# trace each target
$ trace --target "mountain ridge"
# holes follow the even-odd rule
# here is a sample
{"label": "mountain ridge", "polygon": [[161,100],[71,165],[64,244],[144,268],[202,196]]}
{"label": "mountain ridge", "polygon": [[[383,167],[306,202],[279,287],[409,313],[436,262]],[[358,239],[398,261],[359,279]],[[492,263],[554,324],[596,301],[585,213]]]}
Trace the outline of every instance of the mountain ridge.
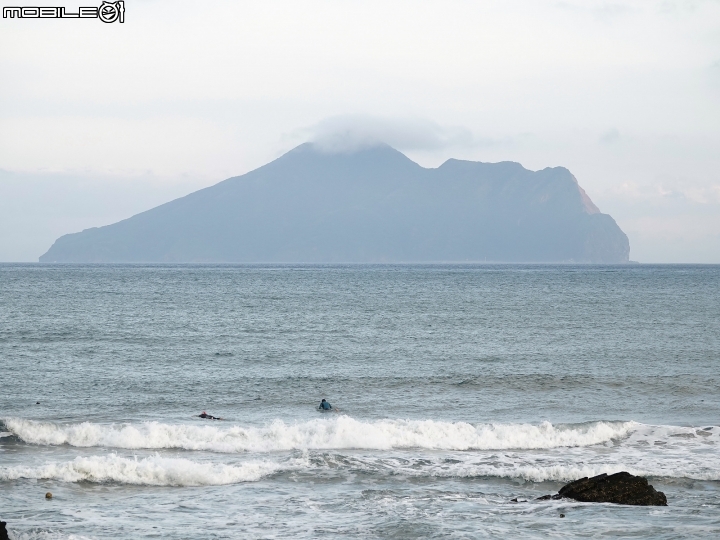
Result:
{"label": "mountain ridge", "polygon": [[599,211],[567,168],[557,167],[531,171],[514,162],[487,163],[449,159],[435,169],[422,167],[388,145],[379,145],[350,152],[327,152],[307,142],[253,171],[228,179],[113,224],[60,237],[41,258],[40,262],[355,262],[458,262],[463,261],[625,263],[629,256],[629,240],[610,216]]}

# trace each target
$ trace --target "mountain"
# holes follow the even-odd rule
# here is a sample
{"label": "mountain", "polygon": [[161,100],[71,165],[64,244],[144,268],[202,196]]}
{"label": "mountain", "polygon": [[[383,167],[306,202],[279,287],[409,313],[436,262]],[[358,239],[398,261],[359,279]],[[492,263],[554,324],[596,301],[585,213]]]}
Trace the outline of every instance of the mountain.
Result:
{"label": "mountain", "polygon": [[600,212],[567,169],[560,167],[531,171],[514,162],[484,163],[451,159],[434,169],[425,169],[386,144],[351,152],[328,153],[307,142],[268,164],[246,174],[229,179],[111,225],[60,237],[39,260],[43,262],[408,262],[457,261],[628,263],[629,241],[612,217]]}

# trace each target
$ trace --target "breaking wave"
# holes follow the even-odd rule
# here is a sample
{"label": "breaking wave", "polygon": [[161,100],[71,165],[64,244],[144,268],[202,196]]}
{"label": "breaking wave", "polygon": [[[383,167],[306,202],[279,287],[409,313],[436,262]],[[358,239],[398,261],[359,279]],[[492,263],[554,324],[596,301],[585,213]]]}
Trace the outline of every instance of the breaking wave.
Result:
{"label": "breaking wave", "polygon": [[136,459],[112,455],[100,456],[78,457],[71,461],[60,463],[51,463],[36,467],[19,466],[0,468],[0,480],[33,479],[49,479],[67,482],[91,482],[95,483],[116,482],[126,484],[157,486],[203,486],[232,484],[257,481],[280,470],[281,464],[261,461],[248,462],[236,465],[197,462],[188,459],[153,456],[140,459]]}
{"label": "breaking wave", "polygon": [[360,472],[383,476],[438,478],[504,478],[534,482],[567,482],[604,473],[609,474],[624,471],[641,476],[657,478],[684,478],[707,481],[720,481],[719,459],[694,459],[692,455],[681,459],[665,459],[659,454],[649,460],[631,452],[606,461],[581,449],[575,449],[580,454],[556,455],[549,464],[548,455],[500,455],[496,453],[487,454],[479,459],[467,453],[468,459],[448,460],[437,455],[414,458],[371,455],[357,456],[325,453],[313,455],[303,452],[302,456],[277,462],[258,460],[239,463],[216,463],[165,457],[157,455],[143,458],[111,455],[80,457],[64,462],[52,462],[37,466],[20,465],[0,468],[0,482],[22,479],[51,480],[66,482],[114,483],[149,486],[177,486],[181,487],[216,486],[258,481],[279,472],[293,471],[297,474],[310,474],[314,480],[328,474],[334,476],[341,474],[353,475]]}
{"label": "breaking wave", "polygon": [[331,419],[319,419],[293,424],[277,420],[263,427],[172,424],[149,422],[134,424],[99,424],[86,422],[75,424],[59,424],[17,419],[4,419],[6,429],[26,443],[45,445],[67,445],[79,447],[106,447],[128,449],[182,449],[230,453],[325,449],[385,449],[417,448],[437,450],[479,450],[546,449],[561,447],[577,447],[594,445],[625,437],[640,425],[634,422],[595,422],[571,425],[553,425],[547,421],[540,424],[473,424],[462,422],[448,422],[429,420],[383,420],[363,422],[344,415]]}
{"label": "breaking wave", "polygon": [[487,463],[483,464],[463,463],[448,467],[440,465],[430,466],[425,471],[415,468],[399,467],[393,473],[411,476],[422,476],[456,478],[475,478],[490,477],[515,479],[533,482],[569,482],[585,477],[590,477],[605,473],[609,475],[623,471],[639,476],[657,478],[683,478],[704,481],[720,481],[720,472],[714,463],[709,465],[692,459],[682,461],[664,460],[658,455],[656,463],[648,463],[629,455],[621,462],[597,463],[588,463],[582,458],[587,456],[577,456],[576,462],[550,464],[529,460],[523,463]]}
{"label": "breaking wave", "polygon": [[40,530],[22,531],[18,532],[18,531],[13,532],[12,529],[8,529],[10,539],[13,540],[93,540],[89,537],[72,534],[65,534],[60,532]]}

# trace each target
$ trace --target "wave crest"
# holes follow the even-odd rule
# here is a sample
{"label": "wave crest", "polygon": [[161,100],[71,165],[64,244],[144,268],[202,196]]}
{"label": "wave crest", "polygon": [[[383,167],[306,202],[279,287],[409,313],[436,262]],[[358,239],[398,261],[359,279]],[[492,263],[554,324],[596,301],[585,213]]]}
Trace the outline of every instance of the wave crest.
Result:
{"label": "wave crest", "polygon": [[0,480],[33,479],[49,479],[67,482],[91,482],[95,483],[114,482],[128,484],[158,486],[197,486],[222,485],[256,481],[281,469],[279,464],[261,461],[248,462],[236,465],[197,462],[186,459],[155,456],[139,459],[128,458],[115,455],[78,457],[71,461],[62,463],[50,463],[37,467],[17,466],[0,469]]}
{"label": "wave crest", "polygon": [[626,436],[640,424],[633,422],[596,422],[557,427],[546,421],[540,424],[472,424],[464,422],[448,422],[429,420],[383,420],[363,422],[344,415],[331,419],[317,419],[289,425],[278,419],[263,427],[257,427],[172,424],[149,422],[134,424],[98,424],[86,422],[66,425],[8,418],[4,421],[6,428],[24,442],[43,445],[69,445],[79,447],[110,447],[128,449],[165,449],[172,448],[229,453],[327,449],[368,449],[419,448],[437,450],[485,450],[542,449],[595,445]]}

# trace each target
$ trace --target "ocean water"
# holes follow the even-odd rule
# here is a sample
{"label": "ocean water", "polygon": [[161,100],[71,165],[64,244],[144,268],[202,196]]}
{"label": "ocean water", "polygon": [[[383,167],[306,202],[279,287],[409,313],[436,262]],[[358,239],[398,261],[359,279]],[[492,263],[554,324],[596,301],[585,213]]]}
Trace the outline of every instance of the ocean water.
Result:
{"label": "ocean water", "polygon": [[[250,538],[720,538],[720,266],[461,266],[0,265],[0,516],[15,539],[148,538],[191,539]],[[580,477],[624,470],[645,476],[668,497],[668,508],[535,500]],[[321,414],[315,407],[325,397],[339,410]],[[212,422],[195,417],[204,410],[225,420]]]}

